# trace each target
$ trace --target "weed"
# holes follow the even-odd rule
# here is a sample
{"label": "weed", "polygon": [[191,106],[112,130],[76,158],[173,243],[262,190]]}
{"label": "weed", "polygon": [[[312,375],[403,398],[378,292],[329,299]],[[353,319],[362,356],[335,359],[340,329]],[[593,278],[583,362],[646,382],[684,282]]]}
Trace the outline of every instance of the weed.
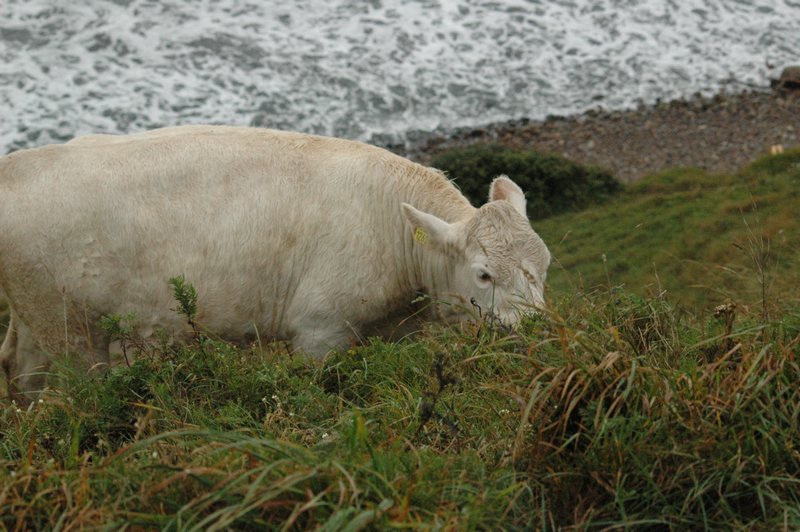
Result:
{"label": "weed", "polygon": [[185,317],[188,323],[191,327],[196,337],[199,335],[197,325],[195,321],[197,312],[197,299],[198,295],[194,286],[186,281],[183,275],[169,278],[169,283],[173,290],[173,295],[179,305],[175,310]]}
{"label": "weed", "polygon": [[135,345],[139,342],[135,333],[137,318],[133,312],[129,312],[124,315],[120,314],[115,314],[103,316],[99,321],[100,328],[104,330],[111,342],[118,341],[120,344],[126,364],[130,367],[130,361],[128,355],[128,349],[130,345]]}

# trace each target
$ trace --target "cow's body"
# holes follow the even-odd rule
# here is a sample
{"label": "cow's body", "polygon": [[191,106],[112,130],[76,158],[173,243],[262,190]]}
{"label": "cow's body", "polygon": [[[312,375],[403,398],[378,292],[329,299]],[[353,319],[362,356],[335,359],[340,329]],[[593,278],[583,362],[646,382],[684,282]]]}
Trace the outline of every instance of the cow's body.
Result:
{"label": "cow's body", "polygon": [[[96,323],[102,315],[134,312],[139,332],[145,339],[161,328],[178,338],[188,333],[186,321],[173,310],[176,306],[167,279],[182,274],[199,292],[197,322],[222,337],[237,340],[254,337],[292,340],[293,345],[316,356],[370,332],[388,317],[400,318],[419,290],[452,303],[453,243],[437,237],[437,230],[466,226],[477,212],[442,174],[365,144],[336,139],[258,129],[203,126],[187,126],[122,137],[93,136],[58,145],[17,152],[0,159],[0,286],[12,309],[12,326],[0,354],[10,378],[22,367],[68,349],[93,355],[96,362],[108,363],[108,339]],[[541,285],[550,258],[545,246],[531,229],[529,245],[539,250],[532,266]],[[413,240],[415,226],[424,227],[426,243]],[[541,290],[524,300],[541,304]],[[435,311],[444,319],[451,310]],[[451,224],[427,226],[437,221]]]}

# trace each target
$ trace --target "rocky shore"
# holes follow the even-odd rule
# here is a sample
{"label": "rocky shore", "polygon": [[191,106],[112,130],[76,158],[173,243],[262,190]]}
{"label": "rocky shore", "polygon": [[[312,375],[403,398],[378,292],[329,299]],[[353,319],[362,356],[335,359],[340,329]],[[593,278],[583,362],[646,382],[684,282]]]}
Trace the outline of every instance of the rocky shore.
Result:
{"label": "rocky shore", "polygon": [[713,97],[694,96],[688,99],[663,103],[621,111],[593,110],[577,116],[563,117],[549,117],[543,121],[519,120],[432,136],[413,147],[399,150],[412,159],[425,163],[439,150],[480,142],[488,142],[560,154],[582,163],[603,166],[623,181],[634,181],[654,172],[673,167],[697,167],[712,171],[733,171],[775,146],[786,148],[800,146],[800,90],[772,90],[765,88],[734,94],[721,93]]}

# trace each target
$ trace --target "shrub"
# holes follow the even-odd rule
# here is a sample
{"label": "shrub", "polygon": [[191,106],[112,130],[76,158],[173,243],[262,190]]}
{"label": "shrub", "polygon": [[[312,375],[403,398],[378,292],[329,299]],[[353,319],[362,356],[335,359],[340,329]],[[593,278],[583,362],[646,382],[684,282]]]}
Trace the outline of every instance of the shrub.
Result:
{"label": "shrub", "polygon": [[528,214],[531,219],[539,219],[562,212],[580,209],[599,202],[622,190],[622,185],[607,171],[600,168],[583,166],[557,155],[543,154],[530,150],[515,149],[492,144],[478,144],[454,149],[438,153],[432,160],[432,165],[446,172],[456,183],[464,194],[475,204],[480,204],[486,199],[491,180],[498,175],[507,174],[527,193]]}

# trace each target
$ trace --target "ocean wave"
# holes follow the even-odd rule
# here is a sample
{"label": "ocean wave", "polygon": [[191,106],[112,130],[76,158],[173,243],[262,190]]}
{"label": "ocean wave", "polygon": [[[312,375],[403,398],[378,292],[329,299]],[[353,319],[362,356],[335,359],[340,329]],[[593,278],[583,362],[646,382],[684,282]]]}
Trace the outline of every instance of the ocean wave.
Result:
{"label": "ocean wave", "polygon": [[173,124],[218,123],[274,127],[388,143],[401,141],[415,132],[476,125],[517,118],[576,113],[600,105],[612,109],[692,94],[766,86],[771,64],[781,66],[800,58],[800,3],[795,0],[508,0],[412,0],[299,0],[292,2],[233,0],[96,0],[68,4],[42,0],[5,0],[0,6],[0,147],[4,151],[61,141],[86,133],[124,133]]}

